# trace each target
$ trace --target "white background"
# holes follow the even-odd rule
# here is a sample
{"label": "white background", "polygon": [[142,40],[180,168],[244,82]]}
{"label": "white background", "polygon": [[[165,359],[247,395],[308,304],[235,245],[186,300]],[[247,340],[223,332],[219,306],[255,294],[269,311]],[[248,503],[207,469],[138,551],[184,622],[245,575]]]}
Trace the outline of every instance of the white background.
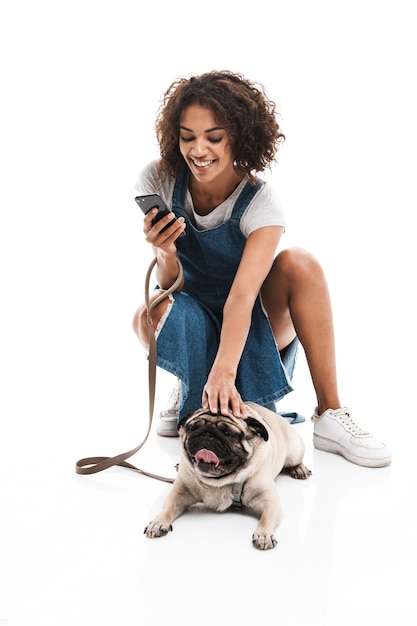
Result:
{"label": "white background", "polygon": [[[74,460],[90,454],[119,452],[134,446],[146,430],[146,359],[130,328],[134,310],[143,299],[143,279],[151,257],[142,235],[142,218],[134,201],[134,183],[141,167],[158,154],[152,125],[163,92],[175,78],[215,69],[230,69],[262,83],[280,111],[282,128],[287,138],[272,176],[289,219],[283,245],[301,245],[312,251],[326,267],[334,307],[341,396],[352,407],[359,422],[381,434],[405,464],[414,456],[415,428],[415,248],[417,105],[415,81],[417,50],[413,1],[325,0],[175,2],[3,0],[0,10],[1,106],[0,125],[0,399],[2,480],[9,516],[2,537],[13,563],[23,534],[28,545],[33,546],[33,515],[38,499],[49,502],[48,490],[61,492],[52,475],[72,477]],[[66,625],[59,606],[45,614],[39,593],[22,588],[22,597],[33,603],[29,617],[14,618],[17,586],[13,583],[0,617],[12,624]],[[305,415],[314,408],[314,395],[301,358],[300,389],[287,402]],[[20,581],[8,575],[13,567],[0,556],[6,581]],[[170,394],[170,380],[157,397],[162,405]]]}

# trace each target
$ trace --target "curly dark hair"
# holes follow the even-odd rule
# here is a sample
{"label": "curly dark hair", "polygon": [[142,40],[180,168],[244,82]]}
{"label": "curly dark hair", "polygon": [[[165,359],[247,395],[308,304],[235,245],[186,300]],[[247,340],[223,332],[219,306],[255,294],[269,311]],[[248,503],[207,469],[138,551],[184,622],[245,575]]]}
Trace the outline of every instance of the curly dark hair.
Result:
{"label": "curly dark hair", "polygon": [[178,172],[184,161],[179,149],[180,120],[185,109],[190,105],[204,106],[212,111],[218,124],[224,127],[231,139],[236,170],[252,177],[252,172],[262,172],[274,161],[277,150],[285,139],[277,121],[276,106],[274,102],[268,99],[262,85],[257,85],[240,74],[226,70],[213,71],[189,78],[180,78],[173,82],[164,94],[161,105],[157,114],[155,128],[160,150],[162,169],[174,175]]}

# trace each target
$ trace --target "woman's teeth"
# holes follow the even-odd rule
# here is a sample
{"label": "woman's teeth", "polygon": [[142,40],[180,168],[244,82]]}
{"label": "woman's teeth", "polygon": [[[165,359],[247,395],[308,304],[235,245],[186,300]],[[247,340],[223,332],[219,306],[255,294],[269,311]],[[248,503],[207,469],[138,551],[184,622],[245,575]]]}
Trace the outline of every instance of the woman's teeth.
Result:
{"label": "woman's teeth", "polygon": [[214,160],[200,161],[193,159],[193,163],[198,167],[206,167],[210,165],[213,161]]}

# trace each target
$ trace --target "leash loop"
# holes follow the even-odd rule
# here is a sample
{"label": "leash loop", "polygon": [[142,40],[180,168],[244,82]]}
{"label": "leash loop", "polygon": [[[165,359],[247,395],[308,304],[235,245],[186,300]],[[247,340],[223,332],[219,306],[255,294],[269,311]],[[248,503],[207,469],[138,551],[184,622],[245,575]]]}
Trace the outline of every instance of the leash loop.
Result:
{"label": "leash loop", "polygon": [[176,290],[183,280],[183,268],[181,262],[177,256],[178,271],[178,275],[172,286],[165,290],[150,303],[149,285],[152,272],[157,262],[156,258],[153,259],[148,268],[145,279],[145,304],[147,312],[147,320],[149,336],[148,375],[149,397],[149,420],[147,433],[141,443],[131,450],[112,457],[97,456],[84,458],[77,461],[75,467],[77,474],[86,475],[97,473],[113,466],[118,466],[128,468],[147,476],[156,479],[166,482],[173,483],[175,479],[161,476],[143,470],[125,461],[138,452],[143,446],[147,440],[150,433],[153,418],[156,384],[156,370],[157,352],[155,335],[153,329],[151,314],[152,310],[161,302],[168,297]]}

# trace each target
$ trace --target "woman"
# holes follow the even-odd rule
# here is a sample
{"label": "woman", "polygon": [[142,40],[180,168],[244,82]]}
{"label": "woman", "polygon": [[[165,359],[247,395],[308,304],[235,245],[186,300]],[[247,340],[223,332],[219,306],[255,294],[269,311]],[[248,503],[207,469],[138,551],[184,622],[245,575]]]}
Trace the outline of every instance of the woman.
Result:
{"label": "woman", "polygon": [[[263,89],[240,75],[227,71],[213,71],[195,77],[176,80],[166,92],[155,123],[161,158],[151,163],[142,171],[137,187],[139,194],[159,193],[173,213],[153,224],[156,208],[144,217],[144,234],[156,254],[158,289],[167,289],[178,276],[178,256],[184,268],[184,280],[173,297],[160,303],[152,314],[158,349],[158,365],[175,375],[180,381],[179,392],[173,407],[160,415],[159,435],[176,435],[177,419],[203,405],[214,414],[232,411],[237,418],[245,414],[244,402],[253,401],[275,410],[275,402],[290,391],[298,340],[304,348],[317,398],[317,408],[313,414],[315,448],[339,454],[359,465],[382,467],[392,462],[387,447],[355,424],[338,397],[332,315],[327,283],[321,267],[313,256],[303,249],[288,248],[275,255],[285,226],[282,209],[269,184],[257,178],[256,174],[270,166],[284,137],[277,121],[275,104],[268,99]],[[148,331],[145,307],[141,307],[134,316],[133,326],[143,345],[148,346]],[[175,215],[176,220],[165,230]]]}

